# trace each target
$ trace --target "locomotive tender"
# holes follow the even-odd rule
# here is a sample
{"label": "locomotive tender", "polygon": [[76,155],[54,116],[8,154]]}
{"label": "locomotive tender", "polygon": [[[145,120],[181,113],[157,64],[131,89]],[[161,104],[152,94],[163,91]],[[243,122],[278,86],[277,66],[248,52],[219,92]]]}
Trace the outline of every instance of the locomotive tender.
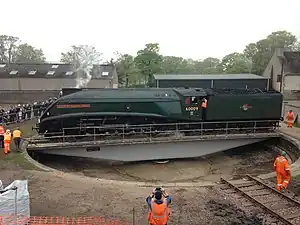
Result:
{"label": "locomotive tender", "polygon": [[[63,128],[69,128],[80,127],[80,129],[74,129],[66,130],[71,134],[80,134],[93,132],[83,127],[102,126],[95,132],[99,133],[114,130],[114,126],[127,124],[126,125],[156,124],[179,123],[191,123],[180,126],[184,126],[190,129],[195,127],[199,128],[199,124],[193,125],[190,124],[196,122],[214,122],[209,125],[210,128],[219,128],[224,126],[224,121],[230,121],[230,126],[235,127],[247,126],[252,127],[255,120],[255,126],[271,127],[277,126],[282,119],[281,114],[283,97],[281,93],[273,91],[262,91],[258,89],[221,89],[217,90],[213,89],[191,88],[139,88],[135,89],[79,89],[77,92],[69,94],[60,98],[46,109],[40,118],[37,125],[39,134],[43,135],[62,132]],[[201,102],[204,97],[208,100],[205,119],[202,115]],[[203,123],[205,127],[209,123]],[[244,122],[249,120],[249,124]]]}

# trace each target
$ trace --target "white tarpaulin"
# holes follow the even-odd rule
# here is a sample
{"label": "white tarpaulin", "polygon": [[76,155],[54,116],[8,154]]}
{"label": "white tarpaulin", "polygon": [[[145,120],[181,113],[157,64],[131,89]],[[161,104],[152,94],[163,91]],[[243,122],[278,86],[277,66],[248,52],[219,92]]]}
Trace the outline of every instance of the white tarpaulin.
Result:
{"label": "white tarpaulin", "polygon": [[28,188],[28,181],[26,180],[16,180],[2,190],[0,188],[0,218],[2,217],[3,222],[7,225],[16,224],[16,220],[18,220],[18,224],[24,224],[26,223],[26,219],[30,217],[30,202]]}

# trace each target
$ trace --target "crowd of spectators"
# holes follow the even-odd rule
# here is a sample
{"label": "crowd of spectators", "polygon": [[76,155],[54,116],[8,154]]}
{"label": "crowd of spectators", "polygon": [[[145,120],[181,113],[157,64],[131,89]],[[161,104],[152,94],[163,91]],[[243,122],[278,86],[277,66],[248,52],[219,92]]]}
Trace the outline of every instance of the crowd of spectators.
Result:
{"label": "crowd of spectators", "polygon": [[21,104],[15,105],[17,106],[12,106],[8,108],[4,108],[0,106],[0,123],[5,124],[10,124],[22,122],[26,120],[29,120],[40,116],[43,112],[52,102],[57,100],[56,96],[55,98],[50,98],[46,101],[42,102],[35,102],[21,105]]}

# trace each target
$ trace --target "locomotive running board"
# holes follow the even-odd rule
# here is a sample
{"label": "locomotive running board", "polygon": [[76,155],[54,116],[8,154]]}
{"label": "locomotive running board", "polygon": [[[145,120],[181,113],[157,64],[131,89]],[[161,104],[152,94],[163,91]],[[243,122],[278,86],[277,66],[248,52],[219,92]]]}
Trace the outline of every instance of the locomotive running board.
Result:
{"label": "locomotive running board", "polygon": [[172,142],[152,143],[127,144],[119,145],[103,145],[99,144],[89,145],[84,145],[57,147],[54,148],[46,145],[33,147],[28,146],[28,151],[37,151],[41,153],[59,155],[73,156],[106,160],[130,162],[133,161],[158,160],[163,159],[188,158],[197,157],[206,155],[230,149],[263,141],[273,137],[277,137],[281,136],[277,133],[269,134],[260,134],[256,136],[248,135],[240,135],[236,137],[230,135],[226,138],[210,139],[179,141],[181,140],[173,140]]}

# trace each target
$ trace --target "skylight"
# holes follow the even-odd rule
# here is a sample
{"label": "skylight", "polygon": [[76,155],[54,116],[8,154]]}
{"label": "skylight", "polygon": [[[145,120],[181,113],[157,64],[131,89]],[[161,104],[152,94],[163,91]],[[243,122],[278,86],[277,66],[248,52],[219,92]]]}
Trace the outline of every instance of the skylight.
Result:
{"label": "skylight", "polygon": [[69,76],[73,74],[73,71],[67,71],[65,75]]}
{"label": "skylight", "polygon": [[13,75],[15,75],[19,72],[17,70],[13,70],[8,74]]}
{"label": "skylight", "polygon": [[45,75],[54,75],[55,73],[55,71],[47,71],[49,72]]}

